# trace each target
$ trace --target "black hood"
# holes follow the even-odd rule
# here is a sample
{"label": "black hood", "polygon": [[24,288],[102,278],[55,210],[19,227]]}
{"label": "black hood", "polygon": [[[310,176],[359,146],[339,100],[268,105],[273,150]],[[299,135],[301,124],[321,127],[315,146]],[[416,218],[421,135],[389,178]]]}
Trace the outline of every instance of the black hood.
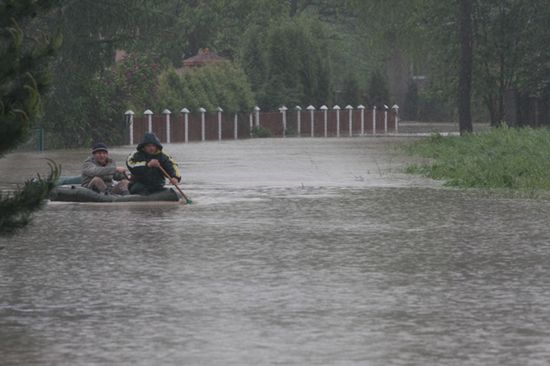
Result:
{"label": "black hood", "polygon": [[163,148],[157,136],[153,133],[145,133],[145,134],[142,140],[137,147],[137,151],[141,151],[145,145],[150,144],[156,145],[161,151]]}

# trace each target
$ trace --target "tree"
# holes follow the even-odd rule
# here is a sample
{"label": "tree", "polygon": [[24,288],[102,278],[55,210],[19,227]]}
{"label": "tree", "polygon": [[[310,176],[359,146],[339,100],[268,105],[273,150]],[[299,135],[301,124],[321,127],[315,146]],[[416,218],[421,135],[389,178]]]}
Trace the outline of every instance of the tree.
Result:
{"label": "tree", "polygon": [[550,8],[547,1],[541,0],[489,0],[475,3],[473,15],[474,23],[475,50],[474,57],[475,93],[485,104],[489,113],[492,125],[496,126],[503,122],[504,116],[504,95],[507,89],[515,89],[526,95],[539,95],[545,87],[545,80],[548,80],[548,61],[550,57],[550,49],[540,46],[550,41],[550,30],[547,25],[550,21]]}
{"label": "tree", "polygon": [[348,73],[344,80],[342,88],[342,92],[340,96],[336,102],[338,104],[351,104],[353,107],[365,102],[361,99],[363,94],[361,89],[359,83],[357,76],[350,73]]}
{"label": "tree", "polygon": [[297,17],[283,22],[273,23],[266,29],[254,28],[258,31],[253,31],[248,34],[249,39],[245,40],[239,61],[248,75],[261,108],[265,110],[274,109],[283,104],[287,105],[308,104],[320,105],[331,101],[331,75],[330,58],[326,41],[326,34],[323,24],[301,17]]}
{"label": "tree", "polygon": [[375,106],[381,109],[385,104],[389,103],[390,94],[388,88],[386,79],[380,71],[376,70],[371,75],[368,88],[368,98],[370,106]]}
{"label": "tree", "polygon": [[160,76],[159,87],[159,99],[162,104],[157,106],[158,111],[165,108],[177,111],[185,107],[196,112],[201,107],[213,112],[217,107],[221,107],[225,112],[233,113],[252,110],[255,103],[250,85],[243,70],[231,63],[226,62],[218,65],[211,65],[202,67],[196,70],[190,70],[180,76],[172,69],[168,69]]}
{"label": "tree", "polygon": [[[139,38],[140,32],[148,33],[151,14],[147,12],[149,0],[122,0],[113,2],[77,1],[61,1],[61,6],[54,12],[40,19],[52,29],[58,28],[64,40],[53,65],[52,91],[46,101],[42,122],[46,129],[54,132],[58,147],[80,147],[89,145],[98,136],[112,136],[113,121],[122,123],[122,118],[97,110],[102,91],[98,89],[98,79],[103,79],[113,65],[115,50],[135,42],[135,38]],[[121,101],[115,96],[113,104]],[[114,138],[110,142],[122,142]]]}
{"label": "tree", "polygon": [[403,112],[404,118],[414,121],[418,120],[419,98],[419,94],[418,87],[415,81],[411,80],[409,83],[406,99],[403,108]]}
{"label": "tree", "polygon": [[[4,154],[15,147],[26,138],[33,122],[41,111],[41,96],[45,91],[49,83],[48,64],[50,59],[58,45],[58,39],[49,39],[45,36],[30,37],[31,32],[26,32],[22,29],[31,21],[35,14],[45,12],[53,6],[54,1],[8,0],[0,0],[0,7],[0,57],[1,61],[0,66],[0,156]],[[0,234],[11,233],[27,224],[32,213],[41,207],[44,201],[53,187],[53,183],[59,174],[58,167],[51,163],[51,171],[49,176],[45,179],[40,178],[26,183],[22,189],[11,194],[7,195],[0,193]]]}
{"label": "tree", "polygon": [[458,18],[460,41],[460,62],[458,96],[459,124],[459,129],[461,134],[473,132],[471,109],[471,90],[472,78],[473,56],[473,43],[472,24],[473,0],[460,0],[459,5],[459,20]]}

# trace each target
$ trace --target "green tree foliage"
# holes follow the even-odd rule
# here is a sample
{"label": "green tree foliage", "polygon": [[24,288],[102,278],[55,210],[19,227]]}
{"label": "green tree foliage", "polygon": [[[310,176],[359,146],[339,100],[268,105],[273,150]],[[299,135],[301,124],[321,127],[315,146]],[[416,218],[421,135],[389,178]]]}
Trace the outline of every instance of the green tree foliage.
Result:
{"label": "green tree foliage", "polygon": [[1,0],[0,5],[0,61],[0,155],[8,151],[26,138],[32,122],[41,112],[41,95],[49,84],[50,78],[48,64],[58,43],[57,39],[50,39],[45,35],[33,37],[22,29],[32,18],[37,12],[43,12],[53,5],[53,1],[45,1],[39,2],[31,1]]}
{"label": "green tree foliage", "polygon": [[[56,39],[50,39],[45,35],[32,37],[30,33],[23,30],[37,13],[46,11],[53,5],[53,1],[47,1],[1,0],[0,5],[0,69],[0,155],[4,154],[16,146],[25,139],[34,120],[41,113],[41,95],[49,85],[48,63],[58,43]],[[27,182],[22,189],[10,194],[0,194],[0,235],[11,233],[27,224],[31,214],[41,207],[59,173],[57,166],[51,164],[51,174],[45,179],[40,178]]]}
{"label": "green tree foliage", "polygon": [[184,107],[196,112],[201,107],[213,112],[218,106],[227,112],[235,112],[252,110],[255,102],[251,88],[246,76],[242,69],[228,61],[221,64],[207,66],[194,70],[190,70],[180,75],[173,69],[166,70],[160,77],[159,94],[159,102],[158,109],[167,108],[177,112]]}
{"label": "green tree foliage", "polygon": [[[545,0],[490,0],[472,2],[473,34],[473,54],[472,77],[473,107],[477,107],[477,100],[482,101],[494,126],[500,124],[504,114],[503,101],[505,90],[513,88],[529,96],[543,93],[550,76],[549,66],[550,52],[544,45],[550,40],[550,8]],[[451,0],[373,0],[369,1],[351,0],[352,5],[360,12],[360,28],[376,51],[386,48],[386,58],[393,48],[400,49],[411,63],[421,65],[430,78],[429,94],[436,93],[451,102],[451,110],[456,108],[459,76],[459,35],[458,2]]]}
{"label": "green tree foliage", "polygon": [[412,80],[409,83],[405,103],[403,107],[403,114],[404,118],[414,121],[416,121],[418,117],[419,99],[419,92],[418,88],[417,83]]}
{"label": "green tree foliage", "polygon": [[[258,102],[264,110],[275,109],[281,105],[333,103],[335,96],[342,99],[339,103],[354,103],[359,91],[368,91],[372,72],[378,70],[385,76],[393,100],[404,101],[408,80],[414,75],[427,75],[428,79],[419,92],[419,111],[436,106],[438,116],[442,110],[447,111],[446,119],[457,114],[459,40],[458,35],[457,2],[453,0],[348,0],[339,2],[328,0],[168,0],[160,2],[151,0],[83,1],[58,0],[61,5],[57,11],[43,18],[41,23],[60,29],[65,41],[56,62],[52,94],[46,104],[44,123],[66,145],[84,145],[100,135],[120,136],[121,116],[113,113],[129,101],[123,90],[116,90],[108,85],[115,49],[124,49],[135,55],[145,55],[159,64],[180,67],[182,56],[191,57],[201,48],[207,48],[231,59],[243,68]],[[549,51],[541,46],[550,40],[548,24],[550,8],[545,0],[489,0],[473,2],[473,97],[474,112],[479,118],[481,101],[495,123],[502,119],[504,90],[515,87],[524,95],[541,94],[550,81]],[[199,100],[215,99],[217,91],[206,88],[194,79],[186,90],[202,95]],[[136,93],[148,92],[148,105],[156,105],[158,93],[150,88],[139,90],[144,84],[134,79]],[[432,114],[427,110],[419,116]],[[160,66],[157,76],[165,68]],[[391,103],[389,99],[377,103]],[[102,105],[98,112],[93,108]]]}
{"label": "green tree foliage", "polygon": [[379,70],[372,72],[368,87],[368,97],[369,105],[374,106],[381,108],[389,101],[389,90],[386,78],[384,76]]}
{"label": "green tree foliage", "polygon": [[262,109],[274,109],[282,104],[293,105],[299,104],[303,105],[310,104],[318,105],[331,102],[331,76],[330,59],[326,41],[327,37],[326,30],[320,22],[298,17],[284,22],[272,23],[265,29],[255,28],[250,30],[246,37],[240,59],[243,66],[252,83],[252,87]]}
{"label": "green tree foliage", "polygon": [[45,201],[54,187],[54,182],[58,179],[61,172],[59,166],[50,161],[50,173],[45,179],[39,176],[36,179],[28,180],[20,190],[7,194],[0,192],[0,235],[12,234],[17,230],[27,225],[29,222],[33,213],[43,207]]}
{"label": "green tree foliage", "polygon": [[[59,29],[63,37],[63,42],[53,67],[53,86],[52,91],[45,105],[44,125],[50,132],[49,138],[58,137],[54,144],[60,147],[87,146],[91,141],[99,136],[113,136],[112,141],[117,141],[116,137],[121,135],[120,127],[122,122],[120,115],[121,99],[110,89],[101,89],[102,82],[110,72],[109,68],[113,65],[115,50],[120,47],[133,44],[152,27],[153,7],[150,1],[142,0],[121,0],[117,1],[62,1],[56,12],[41,20],[53,29]],[[113,111],[118,108],[118,120],[112,112],[106,111],[104,107],[108,107]]]}
{"label": "green tree foliage", "polygon": [[348,73],[344,80],[341,93],[338,97],[336,101],[337,104],[350,104],[353,106],[357,106],[362,103],[366,103],[363,99],[363,92],[359,83],[358,77],[354,74]]}
{"label": "green tree foliage", "polygon": [[539,95],[547,84],[550,77],[550,50],[542,45],[550,40],[550,7],[547,1],[541,0],[490,0],[477,3],[474,8],[475,30],[475,51],[474,74],[478,84],[474,84],[477,96],[483,100],[490,114],[492,123],[497,126],[504,119],[504,94],[507,89],[516,89],[529,95]]}

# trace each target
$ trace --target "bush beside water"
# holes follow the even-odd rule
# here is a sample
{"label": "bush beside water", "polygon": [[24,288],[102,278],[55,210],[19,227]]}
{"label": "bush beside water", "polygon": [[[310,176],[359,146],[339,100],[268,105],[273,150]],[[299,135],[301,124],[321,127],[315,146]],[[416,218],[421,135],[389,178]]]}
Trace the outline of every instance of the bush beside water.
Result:
{"label": "bush beside water", "polygon": [[503,189],[526,191],[550,191],[550,129],[533,129],[529,128],[517,129],[501,127],[485,133],[471,134],[460,137],[445,137],[438,135],[416,142],[406,148],[410,153],[431,159],[424,164],[408,166],[407,173],[420,174],[438,180],[444,180],[447,186],[470,188]]}
{"label": "bush beside water", "polygon": [[272,136],[272,134],[271,130],[265,127],[261,126],[257,126],[253,128],[251,132],[252,136],[258,138],[268,138]]}

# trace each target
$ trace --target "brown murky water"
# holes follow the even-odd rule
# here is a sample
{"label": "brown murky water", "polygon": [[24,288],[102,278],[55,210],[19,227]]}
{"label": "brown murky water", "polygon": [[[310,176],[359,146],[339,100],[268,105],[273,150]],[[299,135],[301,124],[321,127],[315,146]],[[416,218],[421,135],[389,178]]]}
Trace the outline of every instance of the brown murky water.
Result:
{"label": "brown murky water", "polygon": [[[11,239],[2,239],[0,254],[0,364],[5,365],[200,365],[469,365],[545,365],[550,363],[550,247],[550,202],[489,197],[479,193],[441,189],[437,183],[401,174],[406,159],[394,148],[399,139],[286,139],[179,145],[166,147],[183,166],[186,177],[185,187],[196,203],[190,206],[49,204],[28,229]],[[1,179],[4,189],[28,176],[44,164],[37,154],[16,154],[0,160]],[[63,164],[66,174],[76,174],[85,151],[46,153]],[[115,158],[125,157],[132,149],[114,149]]]}

